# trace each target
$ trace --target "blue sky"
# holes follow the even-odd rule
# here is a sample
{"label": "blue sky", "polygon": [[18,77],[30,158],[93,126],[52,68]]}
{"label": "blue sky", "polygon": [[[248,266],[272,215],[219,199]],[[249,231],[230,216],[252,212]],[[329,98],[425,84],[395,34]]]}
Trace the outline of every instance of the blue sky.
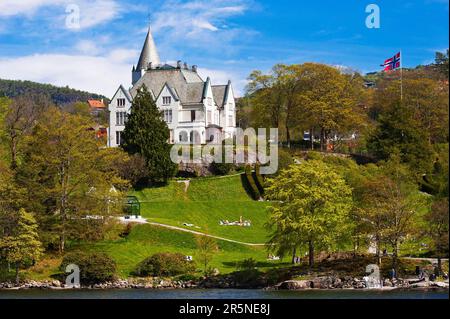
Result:
{"label": "blue sky", "polygon": [[[239,96],[244,92],[247,76],[254,69],[268,71],[275,63],[301,63],[309,61],[345,66],[363,72],[376,71],[385,59],[402,49],[404,66],[412,66],[432,62],[435,51],[448,49],[448,26],[449,0],[349,0],[343,1],[321,0],[311,1],[263,0],[167,0],[19,0],[0,0],[0,78],[30,80],[72,87],[111,96],[120,83],[130,87],[132,65],[136,63],[144,40],[149,18],[161,60],[169,62],[180,60],[199,65],[202,76],[210,75],[214,84],[222,84],[231,79]],[[377,4],[381,11],[381,27],[377,29],[368,29],[365,24],[366,16],[365,7],[372,3]],[[68,28],[66,21],[70,13],[66,13],[69,4],[76,4],[80,14],[80,28]]]}

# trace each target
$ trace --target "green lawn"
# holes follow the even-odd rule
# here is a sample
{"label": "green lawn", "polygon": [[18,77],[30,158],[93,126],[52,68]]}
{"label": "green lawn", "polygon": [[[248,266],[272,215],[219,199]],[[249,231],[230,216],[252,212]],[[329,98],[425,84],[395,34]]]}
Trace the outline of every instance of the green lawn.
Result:
{"label": "green lawn", "polygon": [[[134,192],[141,202],[141,214],[152,221],[199,231],[230,239],[251,243],[263,243],[267,242],[268,231],[264,226],[268,217],[267,207],[269,203],[254,201],[248,196],[242,185],[240,175],[221,178],[203,178],[191,180],[190,185],[186,193],[184,191],[185,184],[171,181],[168,186],[156,188],[149,188]],[[229,226],[223,226],[219,225],[219,220],[238,221],[241,215],[244,220],[251,221],[251,227]],[[196,225],[193,227],[182,226],[184,223]]]}
{"label": "green lawn", "polygon": [[[100,251],[107,253],[116,260],[120,276],[128,276],[138,263],[147,257],[158,252],[178,252],[183,254],[193,256],[196,260],[196,245],[195,236],[189,233],[171,230],[156,226],[148,225],[136,225],[127,238],[111,241],[104,241],[87,246],[83,246],[83,250]],[[259,267],[263,269],[281,265],[281,261],[266,261],[267,253],[264,247],[252,247],[219,240],[217,242],[219,249],[214,255],[211,264],[212,267],[217,268],[223,273],[227,273],[235,270],[237,262],[241,261],[248,258],[253,258],[259,262]]]}
{"label": "green lawn", "polygon": [[[266,243],[268,232],[264,225],[268,216],[267,207],[269,203],[254,201],[248,196],[242,185],[240,176],[229,176],[222,178],[200,178],[192,180],[188,191],[184,193],[184,184],[173,180],[166,186],[146,189],[133,192],[141,201],[141,214],[151,221],[177,226],[226,238],[251,243]],[[172,230],[161,227],[143,224],[134,226],[131,233],[125,238],[114,240],[108,240],[92,243],[73,243],[68,250],[80,249],[84,251],[99,251],[107,253],[116,261],[118,268],[118,274],[122,277],[127,277],[140,261],[157,252],[177,252],[187,255],[192,255],[196,261],[196,247],[195,236],[190,233]],[[217,240],[219,249],[214,255],[210,266],[219,269],[222,274],[237,270],[237,263],[249,258],[257,260],[259,268],[266,269],[283,265],[281,261],[267,261],[267,252],[264,246],[251,246]],[[25,277],[44,279],[57,272],[61,257],[47,256],[37,266],[24,273]],[[219,226],[219,220],[238,221],[240,216],[252,223],[250,227],[230,226]],[[193,224],[201,228],[182,226],[183,223]]]}

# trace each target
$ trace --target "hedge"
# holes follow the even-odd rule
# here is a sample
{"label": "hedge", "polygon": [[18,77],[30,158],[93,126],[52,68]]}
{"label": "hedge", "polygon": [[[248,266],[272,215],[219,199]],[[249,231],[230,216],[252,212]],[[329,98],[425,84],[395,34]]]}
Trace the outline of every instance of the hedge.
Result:
{"label": "hedge", "polygon": [[258,200],[261,198],[261,195],[257,186],[254,180],[251,167],[252,166],[248,165],[245,168],[245,174],[246,180],[248,184],[247,184],[249,188],[250,193],[253,198],[253,199]]}
{"label": "hedge", "polygon": [[257,163],[255,165],[255,172],[253,173],[253,177],[256,185],[261,195],[264,195],[264,180],[260,173],[260,165],[261,164]]}

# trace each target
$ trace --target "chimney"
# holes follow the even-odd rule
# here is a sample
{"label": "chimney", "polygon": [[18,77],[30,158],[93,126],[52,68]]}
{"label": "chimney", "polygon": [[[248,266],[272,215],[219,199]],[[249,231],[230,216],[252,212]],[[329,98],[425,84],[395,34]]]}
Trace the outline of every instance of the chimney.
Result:
{"label": "chimney", "polygon": [[181,69],[182,63],[181,59],[180,61],[179,59],[177,62],[177,68],[180,69]]}
{"label": "chimney", "polygon": [[197,73],[197,67],[198,69],[197,65],[193,65],[192,67],[192,71],[196,73]]}
{"label": "chimney", "polygon": [[149,62],[148,65],[148,69],[151,70],[152,68],[152,62]]}
{"label": "chimney", "polygon": [[188,70],[188,66],[186,62],[184,64],[184,69]]}

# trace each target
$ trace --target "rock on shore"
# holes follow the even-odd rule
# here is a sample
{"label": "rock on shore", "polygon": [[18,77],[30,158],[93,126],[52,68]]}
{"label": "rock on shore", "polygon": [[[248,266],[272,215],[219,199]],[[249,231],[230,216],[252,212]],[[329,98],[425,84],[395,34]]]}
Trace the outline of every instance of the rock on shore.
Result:
{"label": "rock on shore", "polygon": [[[288,280],[271,287],[271,289],[282,290],[292,290],[315,289],[364,289],[368,288],[366,283],[364,280],[347,276],[341,278],[334,276],[325,276],[304,280]],[[383,289],[404,288],[402,289],[411,288],[436,288],[449,289],[449,281],[443,282],[420,281],[413,279],[399,279],[393,280],[385,279],[383,283]]]}
{"label": "rock on shore", "polygon": [[[193,281],[187,281],[164,279],[158,278],[132,278],[125,280],[120,279],[112,282],[108,282],[89,285],[84,285],[81,287],[76,287],[74,288],[95,289],[130,289],[134,288],[136,289],[140,288],[155,289],[169,289],[192,288],[196,288],[197,283]],[[58,280],[46,281],[35,281],[31,280],[23,282],[18,286],[11,282],[0,283],[0,289],[72,289],[75,287],[67,286]]]}
{"label": "rock on shore", "polygon": [[[166,279],[156,277],[150,278],[139,278],[119,279],[115,281],[84,286],[75,288],[94,289],[161,289],[220,288],[224,289],[231,288],[263,289],[276,290],[293,290],[316,289],[367,289],[366,282],[362,279],[356,278],[349,276],[340,277],[336,276],[324,276],[301,280],[290,280],[284,281],[274,286],[268,287],[262,282],[254,282],[250,285],[236,282],[234,278],[230,276],[216,276],[214,277],[204,278],[198,281],[187,281]],[[414,289],[449,289],[449,285],[448,281],[442,282],[421,281],[414,278],[412,279],[403,279],[393,280],[385,279],[383,283],[383,289],[409,288]],[[57,280],[45,281],[35,281],[31,280],[23,282],[18,286],[11,282],[0,283],[0,289],[73,289],[73,287],[69,287]]]}

